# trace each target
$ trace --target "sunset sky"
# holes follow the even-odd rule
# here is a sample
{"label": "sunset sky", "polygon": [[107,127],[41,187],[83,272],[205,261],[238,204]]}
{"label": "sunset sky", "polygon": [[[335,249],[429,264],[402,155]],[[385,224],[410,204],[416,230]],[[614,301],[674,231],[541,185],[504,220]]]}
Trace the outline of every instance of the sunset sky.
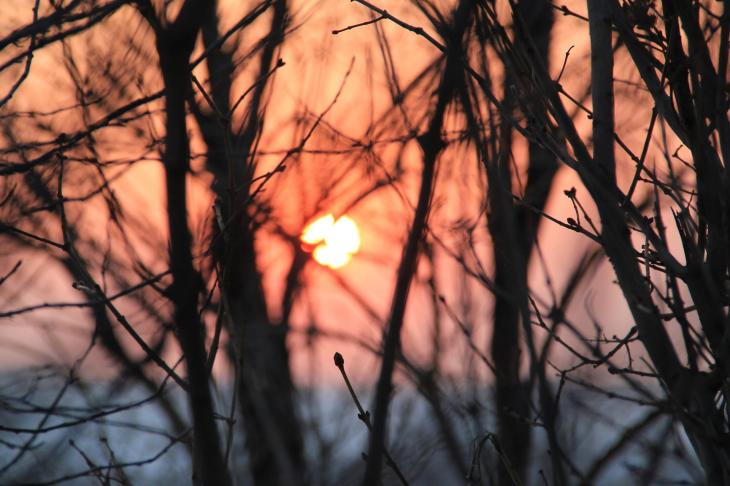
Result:
{"label": "sunset sky", "polygon": [[[268,97],[267,120],[261,141],[259,173],[272,169],[303,132],[293,121],[304,114],[311,122],[338,97],[300,156],[287,163],[286,170],[269,179],[261,195],[277,218],[258,238],[258,263],[270,301],[272,315],[276,315],[291,254],[281,235],[298,238],[306,224],[322,214],[346,215],[359,229],[359,244],[329,268],[310,261],[303,276],[307,285],[294,309],[292,325],[302,333],[313,317],[326,330],[376,343],[389,306],[397,266],[413,207],[420,170],[420,153],[413,142],[400,147],[396,140],[408,133],[391,102],[375,26],[371,25],[333,35],[331,31],[373,18],[363,6],[343,0],[295,3],[291,35],[278,55],[286,63],[278,72]],[[430,229],[434,237],[435,273],[447,305],[459,308],[467,289],[471,298],[469,311],[475,322],[489,322],[492,298],[487,288],[465,276],[453,257],[463,242],[451,230],[459,223],[474,224],[473,243],[481,261],[471,260],[470,266],[491,272],[490,245],[480,204],[483,176],[477,173],[473,150],[455,143],[441,158]],[[119,176],[112,185],[127,211],[150,230],[130,237],[136,252],[156,271],[165,269],[165,207],[159,151],[148,147],[132,130],[109,128],[98,133],[105,160],[142,159],[137,163],[108,169]],[[123,100],[153,93],[160,87],[159,72],[144,57],[155,55],[147,40],[151,32],[132,9],[124,8],[100,29],[94,29],[68,43],[82,77],[94,59],[113,58],[110,69],[123,79]],[[13,109],[53,111],[73,104],[74,94],[59,44],[37,54],[31,76],[13,100]],[[575,233],[548,223],[540,233],[541,259],[533,259],[531,286],[548,304],[547,278],[558,289],[590,243]],[[556,77],[568,51],[572,47],[561,81],[566,90],[589,106],[585,24],[572,17],[557,15],[553,38],[550,71]],[[80,296],[40,252],[24,255],[22,292],[4,290],[2,307],[6,309],[47,302],[77,300]],[[587,286],[570,311],[576,322],[591,330],[591,315],[600,319],[610,333],[624,334],[630,325],[628,312],[605,264]],[[42,335],[56,332],[61,342],[77,342],[70,336],[84,332],[76,310],[70,310],[49,332],[48,311],[2,323],[14,336],[3,359],[8,364],[30,356],[18,343],[52,354],[53,345]],[[409,301],[404,350],[416,359],[428,356],[432,330],[429,265],[422,261]],[[423,39],[387,22],[377,23],[389,43],[398,83],[406,87],[439,53]],[[635,110],[617,113],[617,125],[624,143],[639,152],[650,111],[643,94],[631,86],[638,76],[619,54],[616,67],[617,97],[630,98]],[[214,199],[209,189],[210,176],[203,171],[203,157],[194,157],[189,189],[190,225],[200,244],[204,239]],[[575,186],[588,208],[592,205],[571,171],[558,174],[546,212],[563,221],[574,212],[563,191]],[[104,246],[110,236],[104,207],[92,204],[70,209],[72,216]],[[326,376],[330,358],[335,349],[363,357],[364,369],[371,367],[374,358],[354,344],[326,338],[316,347]],[[404,2],[385,1],[380,6],[413,25],[429,25],[425,16]],[[244,56],[252,39],[267,29],[266,15],[241,36],[234,36],[228,45]],[[78,109],[47,119],[56,130],[71,132],[80,126]],[[514,184],[516,194],[524,181],[525,142],[520,137],[514,144],[514,165],[520,170]],[[13,2],[13,10],[2,22],[6,29],[29,17],[31,2]],[[251,83],[257,64],[243,62],[232,91],[243,92]],[[222,4],[224,22],[232,26],[249,6],[231,1]],[[429,104],[429,88],[424,85],[406,102],[416,114]],[[633,162],[618,150],[619,178],[626,186],[633,173]],[[163,133],[160,101],[150,104],[149,130]],[[191,116],[189,126],[194,154],[205,150]],[[378,140],[371,155],[352,150],[354,141]],[[309,358],[296,352],[301,334],[295,332],[291,339],[296,364]],[[88,117],[95,120],[113,107],[91,106]],[[403,170],[396,185],[371,189],[397,173]],[[133,316],[140,310],[126,298],[119,304]],[[578,114],[577,128],[590,129],[590,119]],[[478,326],[477,339],[487,344],[487,326]],[[568,6],[579,14],[585,10],[584,2],[572,1]],[[21,134],[28,141],[39,136],[31,126]],[[203,64],[193,72],[200,80],[208,79]],[[451,319],[443,318],[450,333],[460,332]],[[4,81],[17,76],[19,67],[4,73]],[[81,194],[87,185],[80,179],[74,189]],[[4,269],[16,263],[11,257],[3,259]],[[66,334],[66,325],[77,330]]]}

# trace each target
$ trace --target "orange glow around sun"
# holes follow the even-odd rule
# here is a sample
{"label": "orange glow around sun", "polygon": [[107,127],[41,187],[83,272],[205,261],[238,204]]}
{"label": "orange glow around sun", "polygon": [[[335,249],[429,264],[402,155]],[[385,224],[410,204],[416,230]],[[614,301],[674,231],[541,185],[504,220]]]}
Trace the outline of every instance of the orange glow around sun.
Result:
{"label": "orange glow around sun", "polygon": [[305,227],[301,236],[301,241],[308,247],[314,247],[312,254],[315,260],[320,264],[334,269],[343,267],[350,261],[353,254],[357,253],[360,247],[360,235],[356,223],[350,217],[342,216],[336,220],[332,214],[328,214],[315,220]]}

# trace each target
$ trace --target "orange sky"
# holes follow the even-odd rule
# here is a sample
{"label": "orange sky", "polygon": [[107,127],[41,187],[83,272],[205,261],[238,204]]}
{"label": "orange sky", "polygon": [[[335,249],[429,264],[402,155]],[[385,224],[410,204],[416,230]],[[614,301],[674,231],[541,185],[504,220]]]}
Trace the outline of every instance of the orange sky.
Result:
{"label": "orange sky", "polygon": [[[372,25],[332,36],[331,31],[370,18],[364,7],[346,0],[325,0],[316,2],[296,1],[293,7],[296,28],[279,55],[287,64],[276,75],[261,146],[264,153],[285,150],[293,144],[292,117],[306,108],[315,115],[326,109],[345,79],[341,97],[324,121],[352,138],[365,139],[367,126],[390,106],[382,61]],[[304,275],[308,285],[293,314],[294,329],[304,330],[313,316],[322,328],[378,343],[381,327],[339,284],[332,272],[341,278],[382,318],[387,314],[397,266],[417,188],[420,158],[413,142],[401,156],[405,175],[396,188],[380,189],[347,212],[361,228],[362,247],[349,265],[335,271],[310,263]],[[309,153],[289,164],[286,173],[275,176],[263,194],[272,204],[283,229],[295,236],[312,216],[329,212],[339,213],[351,204],[366,182],[374,182],[395,167],[396,147],[385,144],[377,150],[383,162]],[[470,154],[455,148],[442,156],[431,230],[448,245],[457,244],[450,229],[457,218],[477,219],[479,181]],[[159,232],[159,240],[164,242],[165,215],[161,165],[152,156],[115,182],[116,192],[130,212],[137,213]],[[37,55],[30,78],[13,100],[13,109],[48,111],[71,104],[73,93],[60,65],[60,45]],[[581,98],[589,80],[586,26],[574,18],[557,15],[551,54],[551,73],[557,74],[567,49],[574,46],[561,83],[568,91]],[[624,334],[632,323],[610,273],[604,269],[588,287],[571,315],[588,330],[592,329],[589,313],[605,317],[606,334]],[[292,335],[293,370],[300,381],[309,376],[313,362],[318,376],[337,379],[330,358],[336,350],[344,353],[354,376],[372,376],[374,357],[357,346],[328,338],[318,343],[314,360],[301,350],[301,333]],[[28,254],[22,274],[32,279],[28,291],[9,300],[9,290],[0,288],[1,310],[44,301],[79,299],[66,277],[52,266],[44,268],[45,256]],[[405,353],[419,360],[427,359],[431,340],[430,296],[424,283],[431,271],[423,261],[409,301],[404,343]],[[558,289],[587,242],[575,233],[549,225],[539,235],[549,276]],[[438,52],[424,40],[385,21],[381,24],[392,46],[398,78],[405,86]],[[257,242],[265,288],[272,304],[271,313],[276,316],[290,253],[278,237],[264,232]],[[643,94],[617,83],[617,99],[630,99],[633,110],[617,111],[617,125],[624,142],[639,152],[651,107]],[[118,13],[106,34],[94,30],[72,44],[82,66],[86,49],[104,51],[120,29],[135,39],[145,38],[143,25],[137,15],[128,10]],[[34,329],[47,328],[53,313],[34,315],[32,331],[23,318],[0,323],[8,340],[1,345],[12,349],[18,341],[47,353],[54,345]],[[213,198],[208,188],[209,178],[205,174],[190,178],[190,225],[198,235],[208,219]],[[458,267],[445,251],[437,251],[437,276],[447,302],[457,308],[465,291]],[[491,302],[489,292],[471,280],[466,284],[474,300],[472,312],[479,326],[474,339],[486,350]],[[98,135],[109,145],[104,157],[121,158],[136,156],[145,152],[133,135],[118,130],[105,130]],[[562,220],[573,214],[561,191],[580,185],[569,171],[559,173],[547,211]],[[159,89],[159,76],[153,65],[129,64],[129,79],[142,81],[127,87],[134,97]],[[102,209],[84,206],[73,214],[82,228],[106,242]],[[405,2],[384,1],[377,4],[414,25],[427,26],[426,18]],[[450,330],[445,365],[458,369],[464,345],[452,323],[444,323]],[[336,138],[323,126],[308,148],[347,147],[347,140]],[[155,271],[164,270],[165,263],[154,248],[135,240],[143,257]],[[486,230],[483,223],[475,236],[478,252],[487,271],[491,268]],[[248,45],[269,27],[265,16],[241,36],[241,44]],[[78,325],[79,312],[64,314],[63,332],[56,332],[72,351],[79,341],[68,340],[65,326]],[[228,1],[222,8],[224,21],[231,26],[240,18],[240,2]],[[532,284],[538,295],[546,297],[545,268],[534,265]],[[618,151],[620,183],[628,185],[634,165]],[[637,77],[623,57],[616,62],[616,79],[636,81]],[[251,84],[252,66],[236,79],[233,92],[242,92]],[[262,158],[261,173],[280,161],[281,153]],[[205,150],[191,120],[192,146],[195,153]],[[30,2],[17,2],[15,17],[28,16]],[[584,135],[591,128],[588,118],[579,115],[577,126]],[[72,132],[74,116],[65,117],[57,129]],[[151,127],[158,133],[163,133],[160,113],[153,115]],[[523,142],[516,142],[515,157],[518,164],[525,151]],[[134,317],[136,307],[125,300],[119,304]],[[332,190],[323,207],[317,206],[324,190]],[[567,2],[573,10],[582,11],[584,2]],[[12,258],[3,257],[2,268],[13,266]],[[201,79],[208,77],[202,67],[194,72]],[[415,109],[427,99],[411,100]],[[590,206],[587,195],[579,190],[582,201]],[[2,25],[15,24],[11,14]],[[192,166],[199,169],[203,163],[198,159]],[[13,353],[13,360],[27,352]],[[177,350],[169,350],[171,362]],[[353,62],[349,79],[344,77]]]}

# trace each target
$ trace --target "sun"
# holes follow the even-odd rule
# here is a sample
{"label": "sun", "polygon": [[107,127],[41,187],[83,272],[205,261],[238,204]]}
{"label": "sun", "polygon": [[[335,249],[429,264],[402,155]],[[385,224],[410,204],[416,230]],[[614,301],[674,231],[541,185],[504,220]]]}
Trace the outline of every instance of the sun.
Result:
{"label": "sun", "polygon": [[315,220],[306,226],[301,235],[301,240],[304,244],[306,249],[312,249],[312,254],[315,260],[320,264],[334,269],[341,268],[349,262],[354,254],[358,252],[361,243],[359,230],[354,220],[347,216],[343,216],[335,220],[333,214],[328,214]]}

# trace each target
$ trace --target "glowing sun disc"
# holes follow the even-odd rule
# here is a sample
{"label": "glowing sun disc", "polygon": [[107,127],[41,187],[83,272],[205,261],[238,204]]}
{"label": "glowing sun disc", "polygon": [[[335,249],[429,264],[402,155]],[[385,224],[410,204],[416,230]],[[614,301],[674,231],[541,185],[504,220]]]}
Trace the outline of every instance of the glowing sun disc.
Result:
{"label": "glowing sun disc", "polygon": [[335,222],[334,218],[332,214],[327,214],[327,215],[319,218],[308,225],[307,225],[302,234],[301,241],[307,244],[316,245],[323,241],[329,232],[330,233]]}
{"label": "glowing sun disc", "polygon": [[316,261],[322,265],[331,267],[332,268],[339,268],[347,264],[351,260],[351,255],[347,253],[336,251],[329,247],[324,245],[318,245],[313,252],[313,256]]}
{"label": "glowing sun disc", "polygon": [[344,215],[336,220],[332,214],[327,214],[307,225],[301,235],[301,241],[310,247],[314,246],[312,254],[314,259],[320,264],[334,269],[342,267],[348,263],[352,257],[360,248],[361,241],[358,228],[354,220]]}

